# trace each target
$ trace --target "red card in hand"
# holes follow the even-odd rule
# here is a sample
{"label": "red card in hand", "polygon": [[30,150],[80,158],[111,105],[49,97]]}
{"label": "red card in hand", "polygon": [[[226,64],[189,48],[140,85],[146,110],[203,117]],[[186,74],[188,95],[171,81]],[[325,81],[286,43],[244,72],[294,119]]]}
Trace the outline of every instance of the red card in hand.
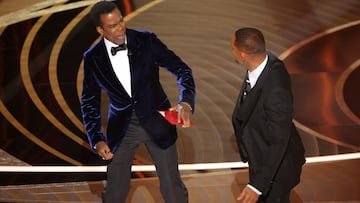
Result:
{"label": "red card in hand", "polygon": [[[183,121],[182,119],[179,123],[178,120],[178,112],[174,111],[158,111],[167,121],[173,125],[183,125]],[[190,126],[194,125],[194,124],[191,120],[190,122]]]}

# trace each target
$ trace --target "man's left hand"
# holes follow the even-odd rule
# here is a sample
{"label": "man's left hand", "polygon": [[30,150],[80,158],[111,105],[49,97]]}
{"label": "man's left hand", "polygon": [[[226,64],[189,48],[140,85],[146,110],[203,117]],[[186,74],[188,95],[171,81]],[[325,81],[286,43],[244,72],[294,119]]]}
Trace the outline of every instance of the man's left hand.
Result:
{"label": "man's left hand", "polygon": [[183,123],[182,127],[185,128],[190,127],[190,119],[192,112],[191,112],[192,110],[191,105],[185,102],[182,102],[175,106],[172,107],[168,110],[173,111],[177,111],[178,113],[178,122],[179,124],[182,120],[183,122]]}
{"label": "man's left hand", "polygon": [[248,187],[245,187],[238,197],[237,196],[237,201],[240,201],[242,203],[256,203],[259,197],[260,196]]}

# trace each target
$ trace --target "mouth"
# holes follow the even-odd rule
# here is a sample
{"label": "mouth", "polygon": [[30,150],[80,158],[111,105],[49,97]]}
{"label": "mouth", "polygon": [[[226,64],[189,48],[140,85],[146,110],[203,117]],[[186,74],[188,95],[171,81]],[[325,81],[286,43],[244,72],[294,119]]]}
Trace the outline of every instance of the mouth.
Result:
{"label": "mouth", "polygon": [[118,35],[117,39],[118,38],[120,40],[124,40],[125,38],[125,33]]}
{"label": "mouth", "polygon": [[122,35],[117,35],[116,38],[117,43],[119,44],[123,44],[125,41],[125,34],[120,34]]}

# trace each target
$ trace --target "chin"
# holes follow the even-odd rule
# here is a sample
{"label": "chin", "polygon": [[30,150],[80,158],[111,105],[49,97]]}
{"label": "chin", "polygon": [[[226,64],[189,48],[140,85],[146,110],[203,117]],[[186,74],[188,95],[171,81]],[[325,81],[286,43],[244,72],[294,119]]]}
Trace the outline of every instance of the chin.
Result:
{"label": "chin", "polygon": [[116,44],[120,45],[125,43],[125,40],[121,41],[117,41],[119,42]]}

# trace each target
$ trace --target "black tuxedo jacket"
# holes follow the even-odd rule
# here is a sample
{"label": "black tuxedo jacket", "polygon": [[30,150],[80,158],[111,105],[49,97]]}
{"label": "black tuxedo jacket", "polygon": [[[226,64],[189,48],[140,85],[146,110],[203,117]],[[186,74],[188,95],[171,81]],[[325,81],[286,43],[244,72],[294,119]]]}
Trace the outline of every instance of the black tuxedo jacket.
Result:
{"label": "black tuxedo jacket", "polygon": [[[157,38],[155,34],[147,31],[142,31],[127,29],[126,34],[131,76],[132,97],[130,97],[115,74],[106,50],[105,44],[103,39],[96,44],[84,53],[84,72],[83,87],[81,101],[81,107],[84,125],[87,132],[89,142],[92,149],[97,142],[106,140],[112,152],[116,150],[126,132],[130,119],[132,113],[135,112],[141,124],[150,135],[154,142],[158,144],[161,148],[166,148],[174,143],[177,137],[175,126],[169,124],[157,111],[160,110],[167,110],[170,106],[170,102],[161,85],[159,79],[159,67],[165,68],[176,76],[176,80],[179,87],[180,95],[179,102],[188,102],[194,110],[195,86],[191,69],[177,56],[170,50]],[[101,128],[101,119],[100,104],[101,90],[105,91],[109,97],[110,102],[109,107],[107,131],[105,136]]]}
{"label": "black tuxedo jacket", "polygon": [[[268,51],[268,61],[263,71],[259,77],[255,85],[248,94],[245,100],[241,103],[239,98],[234,110],[232,120],[236,138],[241,157],[244,162],[248,162],[250,183],[265,195],[270,189],[273,182],[277,181],[289,190],[299,183],[300,178],[301,168],[305,161],[303,144],[292,121],[293,107],[293,102],[290,77],[282,61],[281,61]],[[240,94],[241,97],[244,90],[244,84]]]}

